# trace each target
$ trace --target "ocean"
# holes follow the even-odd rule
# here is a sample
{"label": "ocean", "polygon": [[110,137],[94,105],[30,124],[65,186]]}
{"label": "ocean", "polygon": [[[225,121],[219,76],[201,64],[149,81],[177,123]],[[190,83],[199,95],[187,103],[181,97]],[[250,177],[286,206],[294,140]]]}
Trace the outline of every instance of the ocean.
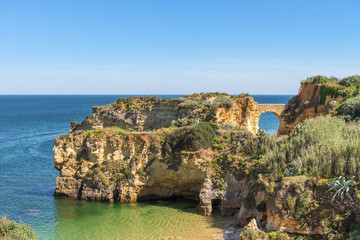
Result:
{"label": "ocean", "polygon": [[[0,216],[7,216],[14,220],[20,220],[30,225],[41,239],[206,239],[221,233],[221,229],[224,219],[218,216],[205,217],[196,213],[196,202],[185,200],[147,202],[128,204],[121,203],[91,202],[70,199],[63,197],[54,197],[55,179],[59,173],[54,167],[53,158],[53,139],[63,133],[68,133],[70,126],[70,121],[75,120],[79,122],[91,113],[91,107],[95,105],[105,105],[113,102],[120,97],[128,97],[123,95],[82,95],[72,96],[68,95],[40,96],[0,95]],[[272,133],[276,133],[279,121],[273,113],[266,113],[260,116],[260,128]],[[252,95],[258,103],[286,103],[293,95]],[[174,95],[161,95],[161,97],[171,98],[180,97]]]}

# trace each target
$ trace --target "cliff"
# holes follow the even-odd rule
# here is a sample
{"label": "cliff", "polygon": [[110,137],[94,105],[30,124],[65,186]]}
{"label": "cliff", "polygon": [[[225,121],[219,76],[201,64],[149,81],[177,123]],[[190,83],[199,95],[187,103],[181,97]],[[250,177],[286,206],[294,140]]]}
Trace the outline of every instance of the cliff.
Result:
{"label": "cliff", "polygon": [[[203,150],[196,152],[189,152],[179,151],[170,153],[163,149],[163,143],[169,140],[164,140],[164,133],[170,136],[175,130],[160,133],[152,132],[125,132],[113,128],[109,129],[75,133],[60,137],[54,140],[54,152],[55,168],[61,172],[56,181],[55,195],[64,195],[76,198],[91,200],[105,200],[110,201],[133,202],[140,200],[155,198],[167,198],[177,196],[199,200],[206,197],[203,201],[207,203],[206,209],[211,209],[212,200],[220,197],[220,193],[203,183],[210,175],[205,163],[211,161],[213,154],[211,150]],[[211,196],[202,197],[199,192],[211,192]],[[207,210],[207,214],[211,214],[211,210]]]}
{"label": "cliff", "polygon": [[354,111],[355,106],[350,106],[350,110],[343,109],[346,103],[352,100],[359,94],[360,84],[360,77],[355,75],[340,80],[334,77],[328,78],[320,76],[311,77],[301,82],[301,85],[298,94],[288,101],[284,111],[281,116],[281,123],[278,131],[278,135],[287,135],[291,133],[295,126],[308,119],[328,114],[337,115],[347,115],[350,111],[353,116],[348,117],[353,119],[360,117],[360,110]]}
{"label": "cliff", "polygon": [[233,125],[233,128],[246,129],[256,134],[258,126],[259,117],[257,113],[257,104],[252,97],[248,96],[242,97],[231,97],[226,94],[214,93],[212,94],[198,94],[170,100],[153,97],[143,97],[119,98],[116,103],[101,107],[97,106],[93,107],[93,113],[80,123],[72,122],[70,132],[74,132],[80,130],[93,130],[111,127],[118,127],[125,130],[138,131],[150,131],[177,125],[179,127],[191,125],[198,121],[214,122],[220,124]]}
{"label": "cliff", "polygon": [[[267,135],[257,133],[259,117],[261,113],[270,109],[281,111],[281,106],[260,106],[249,96],[231,97],[225,94],[212,93],[208,94],[196,94],[182,98],[170,100],[146,97],[138,98],[120,99],[114,104],[93,108],[93,113],[80,123],[72,122],[70,133],[54,139],[54,154],[55,168],[61,172],[56,181],[55,195],[64,195],[80,199],[129,202],[151,199],[178,197],[194,199],[199,201],[198,210],[201,214],[210,215],[215,211],[223,215],[235,215],[234,225],[244,226],[254,219],[260,228],[297,234],[316,235],[326,235],[333,232],[327,227],[332,224],[343,224],[335,230],[342,233],[348,229],[343,223],[350,219],[350,212],[359,213],[360,209],[350,202],[345,203],[343,210],[329,210],[329,206],[338,206],[339,202],[332,204],[330,200],[331,194],[312,177],[313,172],[305,172],[305,162],[301,163],[303,175],[294,177],[296,173],[292,160],[301,159],[301,154],[305,154],[308,146],[313,146],[316,142],[306,145],[304,140],[296,137],[309,133],[309,129],[303,129],[303,134],[299,134],[299,129],[287,138],[271,138]],[[279,116],[281,122],[279,131],[286,133],[292,132],[295,125],[306,119],[326,114],[331,111],[330,101],[339,100],[338,95],[331,93],[324,95],[322,88],[312,83],[303,83],[297,96],[290,100],[285,109]],[[325,119],[316,123],[323,128],[330,120]],[[314,131],[321,131],[313,134],[319,137],[324,130],[317,126]],[[356,166],[346,173],[356,173]],[[327,214],[341,218],[328,219]],[[358,152],[348,153],[353,158]],[[339,133],[328,134],[327,139]],[[323,174],[324,179],[330,177]],[[358,149],[352,146],[348,149]]]}

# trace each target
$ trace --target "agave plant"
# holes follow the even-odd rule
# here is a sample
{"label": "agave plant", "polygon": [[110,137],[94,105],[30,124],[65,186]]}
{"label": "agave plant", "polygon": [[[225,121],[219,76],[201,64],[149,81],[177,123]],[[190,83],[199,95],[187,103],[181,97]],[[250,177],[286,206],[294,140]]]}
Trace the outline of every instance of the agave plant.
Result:
{"label": "agave plant", "polygon": [[337,191],[332,198],[332,202],[337,196],[340,196],[341,197],[341,201],[343,201],[344,197],[344,193],[346,193],[346,194],[351,201],[353,201],[353,199],[350,194],[349,191],[352,185],[356,183],[354,180],[355,178],[354,176],[352,177],[348,180],[346,180],[346,178],[342,176],[341,176],[337,179],[335,179],[328,183],[329,188],[326,192],[330,191],[334,189],[338,189]]}
{"label": "agave plant", "polygon": [[197,118],[193,124],[193,126],[195,126],[199,125],[200,121],[198,118]]}
{"label": "agave plant", "polygon": [[296,169],[295,168],[289,169],[287,168],[285,171],[284,176],[287,177],[295,176],[296,174]]}
{"label": "agave plant", "polygon": [[288,166],[291,168],[286,168],[284,175],[286,177],[295,176],[297,172],[296,165],[296,159],[293,159],[292,161],[288,163]]}

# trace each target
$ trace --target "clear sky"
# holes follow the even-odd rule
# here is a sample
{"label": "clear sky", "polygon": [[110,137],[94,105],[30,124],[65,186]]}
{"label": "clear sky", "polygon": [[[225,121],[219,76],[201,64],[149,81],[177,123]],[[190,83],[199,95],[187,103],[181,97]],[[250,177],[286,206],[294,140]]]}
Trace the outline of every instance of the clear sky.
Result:
{"label": "clear sky", "polygon": [[309,76],[320,75],[343,77],[360,73],[360,1],[356,0],[337,1],[327,0],[278,0],[274,1],[206,0],[102,0],[0,0],[0,94],[186,94],[196,92],[219,91],[233,94],[244,92],[255,94],[297,94],[300,81]]}

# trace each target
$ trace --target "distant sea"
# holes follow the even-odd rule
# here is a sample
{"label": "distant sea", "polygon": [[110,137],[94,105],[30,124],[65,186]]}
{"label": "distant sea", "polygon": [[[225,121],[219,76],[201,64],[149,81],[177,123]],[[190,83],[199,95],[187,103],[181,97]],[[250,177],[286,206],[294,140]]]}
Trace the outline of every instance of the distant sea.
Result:
{"label": "distant sea", "polygon": [[[135,204],[89,202],[53,196],[55,185],[55,179],[60,173],[54,169],[53,158],[53,139],[61,134],[69,132],[71,120],[81,121],[91,113],[91,107],[95,105],[104,105],[114,102],[120,97],[129,97],[122,95],[84,95],[70,96],[66,95],[40,96],[0,95],[0,216],[7,216],[14,220],[20,220],[30,225],[41,239],[171,239],[175,236],[179,239],[205,239],[220,233],[224,219],[217,216],[203,217],[196,213],[196,202],[186,200],[133,203]],[[279,122],[276,116],[270,112],[261,115],[259,127],[272,133],[276,133]],[[252,95],[258,103],[286,103],[293,95]],[[173,95],[161,95],[157,97],[175,98],[181,96]]]}

